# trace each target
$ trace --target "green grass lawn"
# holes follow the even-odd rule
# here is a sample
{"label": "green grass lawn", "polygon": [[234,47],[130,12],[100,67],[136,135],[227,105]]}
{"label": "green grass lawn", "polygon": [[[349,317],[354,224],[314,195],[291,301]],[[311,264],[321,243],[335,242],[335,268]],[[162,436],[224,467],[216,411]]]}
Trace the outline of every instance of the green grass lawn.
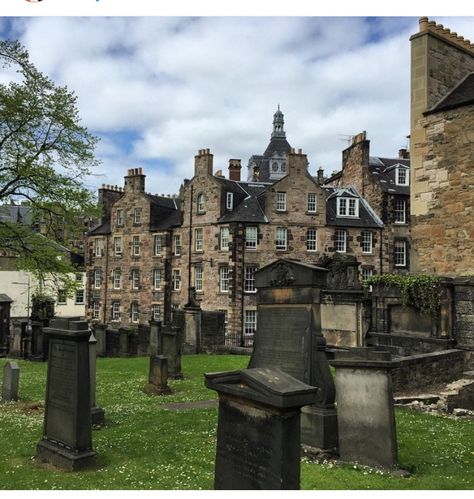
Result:
{"label": "green grass lawn", "polygon": [[[0,425],[2,437],[2,451],[0,455],[0,489],[212,489],[214,469],[217,409],[198,409],[176,412],[162,409],[164,403],[216,399],[216,393],[205,388],[202,373],[245,368],[249,358],[245,356],[218,356],[194,355],[183,357],[181,366],[186,379],[169,383],[173,391],[173,395],[162,397],[145,395],[142,389],[147,380],[148,358],[121,358],[97,359],[97,402],[106,412],[106,427],[93,431],[93,445],[98,454],[98,467],[94,470],[73,473],[57,471],[40,466],[33,459],[36,446],[42,435],[43,408],[36,405],[44,402],[46,364],[20,361],[20,401],[0,404]],[[301,489],[474,489],[474,423],[417,413],[407,410],[397,410],[397,428],[400,466],[412,472],[411,478],[401,478],[379,471],[331,463],[316,464],[303,460],[301,471]],[[0,370],[4,369],[5,359],[0,359]]]}

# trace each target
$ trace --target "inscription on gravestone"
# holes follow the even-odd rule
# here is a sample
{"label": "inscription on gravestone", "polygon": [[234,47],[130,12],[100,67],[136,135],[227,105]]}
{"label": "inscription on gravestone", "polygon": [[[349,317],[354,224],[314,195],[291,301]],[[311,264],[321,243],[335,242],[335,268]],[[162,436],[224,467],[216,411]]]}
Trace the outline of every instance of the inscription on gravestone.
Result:
{"label": "inscription on gravestone", "polygon": [[2,397],[3,400],[8,401],[17,401],[18,399],[19,378],[20,368],[16,362],[7,362],[3,369]]}

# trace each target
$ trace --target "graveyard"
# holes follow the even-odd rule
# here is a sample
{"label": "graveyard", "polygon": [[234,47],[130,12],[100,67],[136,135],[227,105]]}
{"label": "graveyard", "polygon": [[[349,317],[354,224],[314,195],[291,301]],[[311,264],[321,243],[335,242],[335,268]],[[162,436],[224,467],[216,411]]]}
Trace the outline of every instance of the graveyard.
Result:
{"label": "graveyard", "polygon": [[[18,399],[0,404],[0,425],[3,435],[2,454],[0,458],[1,489],[53,490],[57,489],[140,490],[164,489],[168,490],[213,489],[218,417],[216,392],[205,387],[204,373],[225,372],[246,369],[250,357],[243,355],[187,355],[182,357],[182,379],[167,379],[172,394],[157,396],[149,395],[144,392],[149,370],[149,357],[97,358],[97,404],[105,411],[105,425],[92,430],[93,449],[97,454],[95,467],[71,473],[38,463],[34,458],[43,429],[47,363],[14,360],[20,370]],[[474,485],[474,425],[467,419],[419,413],[409,409],[395,408],[399,467],[411,473],[407,478],[388,471],[324,458],[317,460],[301,456],[301,490],[365,489],[472,489]],[[9,359],[0,359],[1,373]]]}

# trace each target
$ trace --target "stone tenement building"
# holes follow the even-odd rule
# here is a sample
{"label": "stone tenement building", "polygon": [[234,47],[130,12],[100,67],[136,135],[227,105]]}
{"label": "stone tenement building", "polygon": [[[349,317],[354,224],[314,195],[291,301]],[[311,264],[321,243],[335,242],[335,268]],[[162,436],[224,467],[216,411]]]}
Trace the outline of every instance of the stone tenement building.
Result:
{"label": "stone tenement building", "polygon": [[410,164],[409,155],[405,149],[401,149],[397,158],[387,158],[370,156],[370,144],[365,131],[352,138],[352,144],[342,152],[342,170],[334,174],[323,183],[327,185],[340,187],[347,186],[354,186],[360,194],[370,205],[384,224],[382,249],[379,273],[408,273],[410,269],[409,251],[410,245],[410,228],[409,224],[410,202]]}
{"label": "stone tenement building", "polygon": [[423,16],[419,24],[419,32],[411,36],[411,138],[410,142],[411,180],[412,270],[416,272],[429,272],[451,277],[474,274],[474,87],[474,44]]}
{"label": "stone tenement building", "polygon": [[102,188],[99,194],[105,213],[102,223],[87,236],[87,263],[89,282],[88,318],[118,327],[147,323],[151,319],[168,320],[172,310],[181,308],[193,299],[189,290],[194,287],[196,298],[202,309],[226,312],[228,337],[236,336],[235,344],[250,344],[256,324],[256,303],[254,271],[279,258],[293,258],[310,263],[319,263],[323,258],[337,253],[349,255],[359,262],[360,278],[384,271],[383,224],[374,210],[354,186],[342,187],[322,185],[322,170],[315,178],[309,173],[307,156],[289,146],[283,126],[283,115],[279,109],[274,115],[273,132],[266,152],[271,151],[269,161],[262,154],[258,170],[254,169],[255,155],[250,160],[252,179],[256,170],[266,181],[241,181],[241,161],[236,159],[229,160],[229,179],[224,178],[220,170],[214,173],[213,156],[208,149],[201,149],[195,158],[194,178],[184,181],[178,198],[164,198],[145,193],[145,176],[140,169],[130,170],[125,178],[125,188]]}

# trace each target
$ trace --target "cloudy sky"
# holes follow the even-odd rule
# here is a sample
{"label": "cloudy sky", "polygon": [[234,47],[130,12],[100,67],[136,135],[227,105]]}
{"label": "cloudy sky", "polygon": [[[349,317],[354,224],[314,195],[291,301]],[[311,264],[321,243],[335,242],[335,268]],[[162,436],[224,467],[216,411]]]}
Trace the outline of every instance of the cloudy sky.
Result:
{"label": "cloudy sky", "polygon": [[[308,154],[312,174],[322,165],[327,175],[341,167],[341,152],[347,145],[347,138],[365,129],[371,139],[371,155],[396,156],[399,148],[406,147],[409,130],[409,93],[410,35],[418,31],[418,19],[414,17],[133,17],[2,17],[0,21],[0,37],[19,39],[27,48],[35,65],[61,85],[66,85],[77,94],[79,111],[85,125],[101,139],[96,153],[103,163],[87,184],[93,189],[103,183],[122,185],[127,168],[142,166],[147,174],[147,191],[155,193],[176,193],[184,177],[192,178],[194,157],[199,148],[209,148],[214,155],[214,169],[227,170],[228,158],[240,158],[245,168],[250,155],[263,153],[270,138],[273,114],[279,103],[285,116],[285,127],[290,144]],[[474,17],[434,17],[436,21],[474,41]]]}

